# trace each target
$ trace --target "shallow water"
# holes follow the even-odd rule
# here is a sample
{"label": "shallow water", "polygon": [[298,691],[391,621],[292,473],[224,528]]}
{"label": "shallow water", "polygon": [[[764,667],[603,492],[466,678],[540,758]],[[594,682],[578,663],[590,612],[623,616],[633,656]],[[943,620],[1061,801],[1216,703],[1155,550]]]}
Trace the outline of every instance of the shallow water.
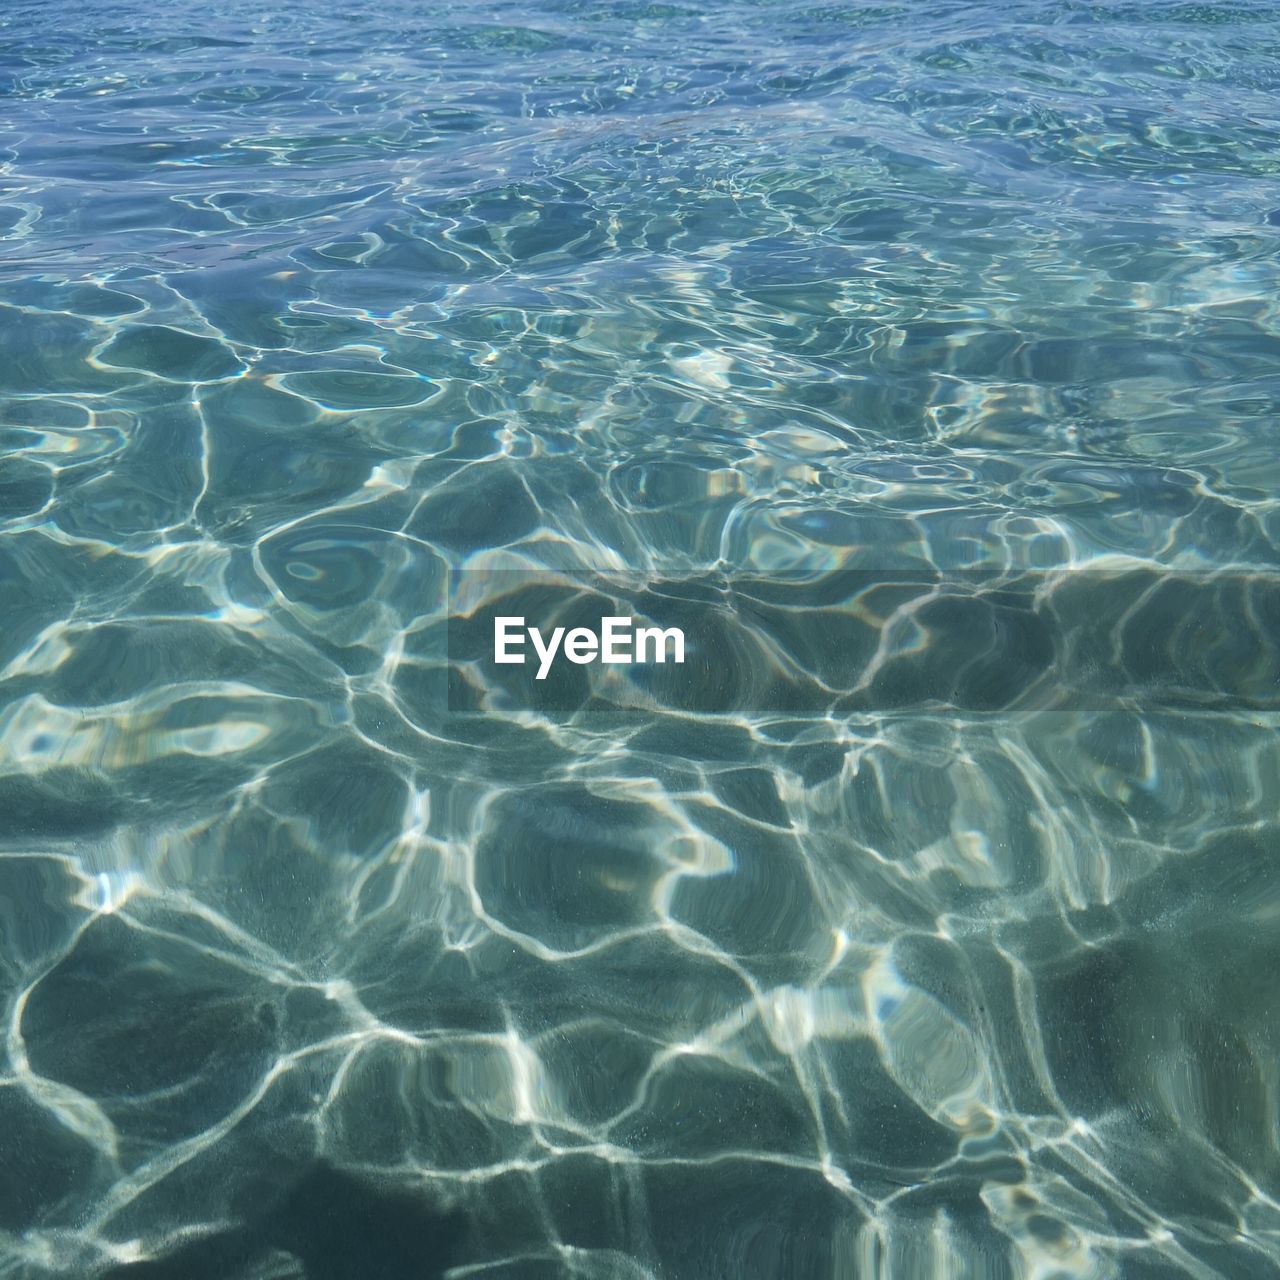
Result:
{"label": "shallow water", "polygon": [[[1280,12],[1273,3],[506,4],[18,3],[0,9],[0,742],[0,1277],[177,1280],[392,1280],[427,1277],[1243,1277],[1280,1275],[1280,865],[1276,864],[1280,582]],[[690,621],[686,666],[498,682],[475,637],[515,600],[527,614],[618,609]]]}

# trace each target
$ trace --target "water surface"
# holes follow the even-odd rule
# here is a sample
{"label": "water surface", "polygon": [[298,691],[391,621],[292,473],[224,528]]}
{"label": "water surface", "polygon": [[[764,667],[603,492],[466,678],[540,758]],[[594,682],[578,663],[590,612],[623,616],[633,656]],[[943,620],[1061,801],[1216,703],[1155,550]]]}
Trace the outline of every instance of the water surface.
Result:
{"label": "water surface", "polygon": [[[0,1275],[18,1280],[399,1280],[403,1278],[1260,1277],[1280,1274],[1276,626],[1280,623],[1280,12],[1272,2],[686,3],[538,0],[493,4],[10,2],[0,12],[0,1220]],[[477,678],[444,616],[490,612],[515,582],[533,609],[672,599],[704,630],[689,684],[582,678],[535,708]]]}

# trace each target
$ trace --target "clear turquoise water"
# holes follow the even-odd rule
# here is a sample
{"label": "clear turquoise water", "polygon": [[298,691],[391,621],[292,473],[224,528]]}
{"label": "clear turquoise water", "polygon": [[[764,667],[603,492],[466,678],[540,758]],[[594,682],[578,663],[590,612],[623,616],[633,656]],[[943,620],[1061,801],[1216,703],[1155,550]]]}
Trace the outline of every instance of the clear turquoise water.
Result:
{"label": "clear turquoise water", "polygon": [[[679,3],[121,4],[8,1],[0,18],[0,1276],[24,1280],[417,1280],[438,1276],[771,1280],[775,1277],[1259,1277],[1280,1275],[1280,867],[1277,863],[1280,511],[1280,11],[1274,3]],[[702,628],[685,684],[581,674],[541,707],[494,688],[460,645],[516,584],[531,610],[604,599],[681,609]]]}

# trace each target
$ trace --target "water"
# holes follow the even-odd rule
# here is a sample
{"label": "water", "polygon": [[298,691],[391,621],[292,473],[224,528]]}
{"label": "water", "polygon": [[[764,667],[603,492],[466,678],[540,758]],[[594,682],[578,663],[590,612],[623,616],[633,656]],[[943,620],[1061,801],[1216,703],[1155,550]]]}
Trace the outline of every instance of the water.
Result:
{"label": "water", "polygon": [[[375,1280],[379,1278],[1256,1277],[1280,1275],[1280,869],[1277,864],[1280,511],[1280,13],[1272,3],[685,3],[103,4],[10,0],[0,12],[0,968],[0,1276],[34,1280]],[[498,684],[471,645],[479,623],[518,597],[525,612],[674,609],[693,629],[686,666]]]}

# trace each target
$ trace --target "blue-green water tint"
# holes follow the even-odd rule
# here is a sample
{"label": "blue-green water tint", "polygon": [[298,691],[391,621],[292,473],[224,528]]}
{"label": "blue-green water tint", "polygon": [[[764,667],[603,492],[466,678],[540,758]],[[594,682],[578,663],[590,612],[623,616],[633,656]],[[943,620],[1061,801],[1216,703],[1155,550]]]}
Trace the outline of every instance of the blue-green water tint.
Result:
{"label": "blue-green water tint", "polygon": [[[188,1280],[373,1280],[378,1277],[1248,1277],[1280,1274],[1278,743],[1270,669],[1280,517],[1280,13],[1272,3],[507,4],[18,3],[0,10],[0,965],[6,1028],[0,1074],[0,1276]],[[646,574],[807,575],[813,598],[773,601],[770,639],[734,665],[730,711],[665,702],[598,715],[449,714],[441,632],[451,570],[473,586],[520,566]],[[975,645],[973,671],[1021,671],[1016,627],[944,629],[831,594],[829,570],[1043,570],[1050,615],[1088,624],[1113,683],[1027,707],[904,682],[901,697],[764,698],[781,652],[820,684],[840,626],[885,625],[884,661],[927,673],[943,642]]]}

